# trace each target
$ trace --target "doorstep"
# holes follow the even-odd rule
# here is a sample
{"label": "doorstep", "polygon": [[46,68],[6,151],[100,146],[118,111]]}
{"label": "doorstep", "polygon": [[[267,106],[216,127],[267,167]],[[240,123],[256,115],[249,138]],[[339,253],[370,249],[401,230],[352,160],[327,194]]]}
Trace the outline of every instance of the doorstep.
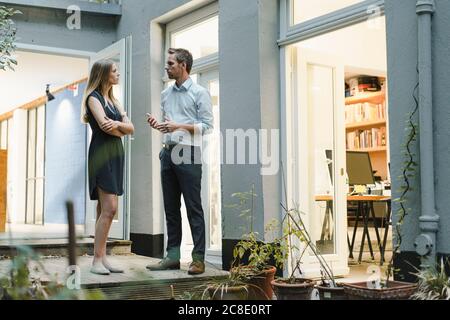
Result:
{"label": "doorstep", "polygon": [[[0,256],[12,257],[17,255],[17,247],[26,247],[30,248],[39,255],[44,256],[68,257],[68,239],[43,239],[41,240],[0,240]],[[132,242],[123,240],[108,240],[107,245],[107,253],[116,255],[125,254],[130,254]],[[77,240],[77,256],[87,255],[93,255],[94,245],[94,238],[81,238]]]}

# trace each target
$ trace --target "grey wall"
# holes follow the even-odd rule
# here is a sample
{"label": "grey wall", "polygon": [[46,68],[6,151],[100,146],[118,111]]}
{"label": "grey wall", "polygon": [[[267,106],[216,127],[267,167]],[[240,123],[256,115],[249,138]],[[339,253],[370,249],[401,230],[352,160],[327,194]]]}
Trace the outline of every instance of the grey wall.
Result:
{"label": "grey wall", "polygon": [[21,11],[23,14],[15,16],[14,21],[16,22],[18,30],[18,42],[28,44],[61,48],[76,50],[97,52],[115,42],[116,40],[116,27],[118,18],[103,15],[81,12],[81,30],[69,30],[66,25],[69,14],[64,10],[18,6],[12,6]]}
{"label": "grey wall", "polygon": [[[158,161],[158,155],[153,152],[152,147],[154,143],[161,145],[161,140],[152,141],[151,131],[145,120],[145,113],[153,113],[153,109],[159,109],[159,105],[152,105],[152,100],[159,100],[160,92],[162,88],[162,64],[158,71],[151,68],[153,61],[163,61],[162,47],[157,50],[151,50],[151,21],[163,15],[188,2],[187,0],[180,0],[160,1],[156,0],[146,1],[124,0],[122,4],[123,8],[123,15],[118,26],[118,39],[131,35],[133,44],[132,51],[132,120],[136,130],[132,144],[131,175],[131,233],[142,234],[156,234],[163,233],[162,225],[159,223],[161,212],[152,212],[153,202],[153,174],[159,175],[159,172],[152,172],[152,161]],[[157,83],[153,83],[152,74],[158,74]],[[159,45],[164,46],[164,42]]]}
{"label": "grey wall", "polygon": [[76,97],[72,91],[66,90],[54,96],[57,98],[47,104],[46,115],[46,122],[45,169],[44,220],[46,224],[50,223],[63,224],[67,223],[67,219],[65,202],[69,200],[74,202],[75,218],[76,224],[84,224],[85,220],[85,193],[86,182],[85,178],[86,172],[86,141],[87,127],[79,121],[80,115],[79,107],[81,103],[86,84],[84,83],[79,86],[78,94]]}
{"label": "grey wall", "polygon": [[438,252],[445,254],[450,254],[450,237],[449,233],[450,227],[450,141],[450,92],[449,88],[450,76],[450,13],[450,1],[446,0],[436,0],[436,12],[434,16],[433,33],[434,33],[433,46],[434,53],[433,58],[433,82],[434,90],[433,94],[434,104],[434,123],[435,133],[434,137],[435,157],[436,195],[436,199],[437,211],[440,217],[440,230],[438,234]]}
{"label": "grey wall", "polygon": [[[406,140],[404,125],[408,115],[413,109],[415,105],[413,97],[414,88],[418,82],[417,67],[417,27],[416,0],[401,1],[395,0],[386,0],[388,55],[390,122],[391,167],[393,180],[393,199],[398,198],[400,194],[398,190],[401,185],[400,175],[406,159],[403,155],[404,147]],[[448,105],[450,98],[450,90],[448,90],[450,61],[448,57],[450,52],[450,35],[448,31],[450,24],[450,2],[446,0],[436,0],[436,12],[433,17],[433,101],[435,174],[436,208],[440,218],[440,230],[438,234],[438,245],[437,252],[450,255],[450,244],[448,232],[450,225],[450,217],[449,213],[450,203],[450,146],[449,142],[450,130],[450,112]],[[418,167],[416,177],[412,179],[413,189],[410,193],[408,207],[412,209],[402,228],[403,234],[402,251],[415,252],[414,243],[415,239],[420,232],[419,226],[420,206],[420,171]],[[419,160],[419,141],[414,144],[413,151],[416,155],[415,159]],[[397,202],[393,202],[394,221],[397,220],[395,213],[399,207]],[[418,123],[417,116],[414,121]]]}
{"label": "grey wall", "polygon": [[[251,0],[242,5],[242,1],[236,0],[220,1],[220,18],[219,23],[220,33],[220,63],[221,103],[221,129],[225,138],[225,129],[256,129],[261,127],[260,64],[259,48],[260,44],[259,31],[259,9],[257,1]],[[222,201],[225,206],[234,202],[230,197],[233,193],[250,191],[254,183],[256,196],[254,208],[254,230],[263,235],[264,216],[262,178],[259,173],[259,165],[244,165],[224,164],[222,168]],[[244,231],[245,219],[240,218],[237,212],[230,210],[223,206],[223,238],[228,239],[239,239]]]}
{"label": "grey wall", "polygon": [[[405,129],[405,122],[415,107],[413,93],[418,81],[417,69],[417,33],[411,30],[417,30],[417,21],[415,11],[415,1],[391,1],[387,0],[386,5],[387,39],[388,57],[389,110],[390,128],[391,171],[393,200],[401,196],[398,191],[402,183],[400,178],[406,158],[403,154],[406,141]],[[405,222],[402,250],[414,251],[413,243],[419,231],[418,219],[420,215],[420,191],[418,187],[410,193],[409,202],[409,207],[414,208],[407,218]],[[392,205],[393,213],[393,221],[397,221],[396,213],[399,207],[395,200]],[[412,181],[412,185],[420,185],[420,178],[418,174]],[[412,150],[417,156],[419,153],[417,142]],[[414,122],[418,124],[418,117],[416,116]]]}
{"label": "grey wall", "polygon": [[[228,129],[264,129],[279,128],[279,53],[276,43],[278,35],[278,9],[275,1],[267,1],[249,0],[244,3],[239,0],[219,1],[220,9],[220,71],[221,93],[221,126],[223,133]],[[279,218],[279,198],[280,193],[278,176],[264,177],[260,174],[261,165],[223,165],[222,170],[222,190],[223,204],[229,204],[233,202],[229,195],[238,192],[250,191],[252,184],[255,184],[255,191],[257,195],[255,209],[255,222],[254,229],[263,235],[264,225],[273,217]],[[239,239],[243,231],[235,226],[241,226],[243,221],[236,212],[223,208],[224,239]]]}
{"label": "grey wall", "polygon": [[[279,128],[279,52],[276,43],[278,35],[278,3],[270,0],[251,0],[243,2],[238,0],[221,0],[219,4],[220,23],[219,27],[220,39],[221,125],[224,134],[226,129],[240,128],[244,129]],[[132,97],[133,110],[132,115],[136,130],[132,147],[131,233],[157,233],[162,229],[159,216],[162,212],[152,212],[156,194],[152,192],[152,182],[159,173],[154,167],[160,142],[157,136],[151,134],[144,117],[147,112],[155,112],[159,107],[159,98],[162,83],[161,79],[165,56],[163,51],[164,45],[164,29],[165,23],[188,12],[194,7],[205,5],[212,1],[141,1],[123,0],[123,15],[118,27],[118,39],[131,34],[133,38]],[[264,177],[260,175],[260,165],[223,165],[222,170],[222,199],[224,205],[231,203],[231,193],[249,191],[253,182],[256,186],[257,198],[255,224],[256,230],[262,233],[264,225],[272,216],[279,217],[279,176]],[[242,224],[242,218],[224,208],[222,213],[224,225],[224,238],[231,239],[241,238],[242,231],[235,228],[236,224]]]}

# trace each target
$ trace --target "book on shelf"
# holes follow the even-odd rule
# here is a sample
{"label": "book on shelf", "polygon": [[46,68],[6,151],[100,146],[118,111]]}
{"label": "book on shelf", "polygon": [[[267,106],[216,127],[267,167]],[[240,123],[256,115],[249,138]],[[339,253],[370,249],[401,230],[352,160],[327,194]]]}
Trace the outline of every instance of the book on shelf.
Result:
{"label": "book on shelf", "polygon": [[362,103],[352,104],[346,106],[345,114],[346,124],[374,121],[381,120],[386,120],[386,109],[384,103],[380,104],[375,104],[367,102]]}
{"label": "book on shelf", "polygon": [[385,126],[380,128],[374,128],[363,130],[355,130],[347,133],[346,140],[347,149],[351,150],[360,149],[366,149],[377,148],[386,146],[386,130]]}

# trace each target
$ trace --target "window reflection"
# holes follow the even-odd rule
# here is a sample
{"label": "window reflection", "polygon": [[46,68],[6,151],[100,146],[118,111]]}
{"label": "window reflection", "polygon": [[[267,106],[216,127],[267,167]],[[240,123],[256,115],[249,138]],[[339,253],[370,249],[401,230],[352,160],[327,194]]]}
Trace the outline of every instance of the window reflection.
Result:
{"label": "window reflection", "polygon": [[298,24],[309,20],[332,12],[355,4],[364,1],[362,0],[317,0],[313,1],[309,0],[292,0],[292,11],[293,15],[292,19],[293,25]]}
{"label": "window reflection", "polygon": [[184,48],[188,50],[192,53],[194,60],[211,55],[218,52],[219,45],[218,38],[218,23],[219,21],[218,16],[214,16],[214,17],[178,32],[173,33],[171,36],[171,47],[178,48]]}

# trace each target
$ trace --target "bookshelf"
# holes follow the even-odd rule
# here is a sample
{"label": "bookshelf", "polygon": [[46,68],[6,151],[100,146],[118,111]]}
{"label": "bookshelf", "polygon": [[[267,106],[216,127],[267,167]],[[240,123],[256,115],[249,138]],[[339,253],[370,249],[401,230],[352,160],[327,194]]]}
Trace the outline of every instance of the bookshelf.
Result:
{"label": "bookshelf", "polygon": [[367,152],[371,153],[380,152],[385,152],[387,151],[387,147],[374,147],[372,148],[360,148],[346,149],[349,151],[354,151]]}
{"label": "bookshelf", "polygon": [[369,152],[373,168],[382,179],[387,179],[387,158],[388,144],[387,121],[386,94],[382,91],[374,92],[361,93],[356,96],[345,98],[346,126],[346,143],[348,151],[352,151]]}
{"label": "bookshelf", "polygon": [[372,121],[369,121],[349,123],[346,125],[346,129],[347,131],[355,129],[361,129],[377,127],[385,127],[386,125],[386,120],[376,120]]}
{"label": "bookshelf", "polygon": [[351,97],[347,97],[345,100],[345,104],[348,105],[356,104],[361,103],[367,102],[375,104],[380,104],[385,102],[385,100],[386,96],[384,92],[380,91],[378,92],[370,92]]}

